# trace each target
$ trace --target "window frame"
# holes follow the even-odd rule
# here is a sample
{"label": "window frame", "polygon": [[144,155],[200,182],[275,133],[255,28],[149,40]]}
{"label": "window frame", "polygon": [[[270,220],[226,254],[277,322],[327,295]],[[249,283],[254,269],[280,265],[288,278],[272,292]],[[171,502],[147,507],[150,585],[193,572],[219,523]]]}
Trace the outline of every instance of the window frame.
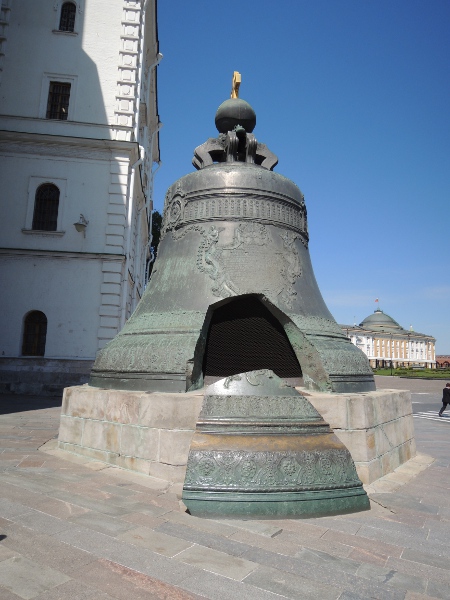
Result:
{"label": "window frame", "polygon": [[[51,73],[46,72],[43,75],[41,87],[41,95],[39,111],[39,118],[44,119],[50,123],[66,123],[74,120],[75,106],[76,102],[77,76],[65,74]],[[71,85],[68,110],[67,119],[50,119],[46,117],[51,83],[67,83]]]}
{"label": "window frame", "polygon": [[[76,3],[72,0],[64,0],[61,4],[59,11],[59,16],[58,31],[65,33],[74,33],[75,31],[76,23],[78,19],[77,18],[78,7]],[[74,11],[73,22],[73,29],[61,29],[61,23],[63,16],[63,12],[64,6],[72,5]]]}
{"label": "window frame", "polygon": [[78,35],[80,29],[80,25],[82,21],[81,16],[83,12],[83,6],[84,0],[70,0],[76,7],[74,29],[73,31],[65,31],[59,29],[60,25],[62,7],[66,2],[66,0],[54,2],[54,8],[55,14],[54,27],[52,31],[54,34],[71,36]]}
{"label": "window frame", "polygon": [[[32,230],[56,232],[57,230],[57,217],[59,212],[60,196],[61,192],[58,186],[53,183],[43,183],[36,189],[33,215]],[[41,207],[40,214],[37,214],[37,206],[38,200],[49,200],[44,197],[39,197],[40,191],[44,188],[50,188],[56,192],[57,190],[57,198],[51,198],[51,201],[57,200],[56,211],[56,215],[52,214],[54,210],[50,211],[45,207]],[[56,226],[54,228],[35,227],[35,221],[39,219],[41,221],[47,221],[50,225],[49,213],[51,217],[51,221]]]}
{"label": "window frame", "polygon": [[[21,348],[21,357],[45,357],[45,353],[47,340],[48,326],[48,317],[44,312],[40,310],[32,309],[26,313],[23,317],[22,325]],[[24,353],[25,340],[25,336],[31,337],[26,330],[27,325],[27,321],[33,313],[39,313],[45,317],[45,332],[43,335],[43,353]],[[36,341],[38,349],[42,343],[39,333]]]}
{"label": "window frame", "polygon": [[[71,83],[58,81],[49,81],[49,90],[47,102],[46,119],[51,120],[67,121],[69,114],[71,90]],[[67,106],[64,106],[65,103],[61,100],[65,97],[67,97]],[[64,88],[68,91],[64,93],[63,89],[57,90],[56,89],[59,85],[60,88]],[[56,98],[59,102],[54,102]],[[53,114],[59,116],[50,116]]]}
{"label": "window frame", "polygon": [[[28,191],[28,199],[25,225],[22,229],[22,233],[29,234],[60,237],[66,233],[62,228],[67,194],[67,179],[52,177],[31,176],[29,180]],[[59,188],[60,191],[56,231],[36,230],[32,228],[36,195],[37,189],[44,184],[52,184]]]}

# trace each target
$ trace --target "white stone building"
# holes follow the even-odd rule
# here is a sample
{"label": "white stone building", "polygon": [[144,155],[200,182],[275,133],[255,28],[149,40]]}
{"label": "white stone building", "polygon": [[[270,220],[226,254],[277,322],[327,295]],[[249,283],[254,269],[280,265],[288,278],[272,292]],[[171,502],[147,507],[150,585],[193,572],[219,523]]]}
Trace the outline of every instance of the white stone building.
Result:
{"label": "white stone building", "polygon": [[378,308],[358,325],[341,325],[344,334],[361,350],[368,356],[371,367],[376,368],[387,368],[407,367],[411,366],[429,368],[436,368],[435,337],[410,330],[405,330],[391,317]]}
{"label": "white stone building", "polygon": [[48,391],[85,380],[97,351],[116,335],[139,301],[145,286],[152,204],[152,181],[159,155],[156,67],[160,59],[157,31],[156,0],[38,0],[0,0],[0,284],[0,389],[4,391]]}

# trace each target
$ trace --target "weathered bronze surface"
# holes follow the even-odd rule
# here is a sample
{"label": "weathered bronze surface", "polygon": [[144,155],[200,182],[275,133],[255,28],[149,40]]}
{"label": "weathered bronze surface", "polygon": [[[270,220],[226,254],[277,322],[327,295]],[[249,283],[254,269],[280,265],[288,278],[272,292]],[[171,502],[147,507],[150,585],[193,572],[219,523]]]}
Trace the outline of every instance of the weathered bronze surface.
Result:
{"label": "weathered bronze surface", "polygon": [[263,370],[236,375],[222,380],[207,388],[201,413],[190,449],[182,499],[192,515],[203,517],[256,518],[308,517],[365,510],[369,508],[369,501],[358,477],[350,454],[308,400],[270,371]]}
{"label": "weathered bronze surface", "polygon": [[[151,281],[139,305],[120,333],[98,354],[91,376],[90,384],[97,387],[157,391],[183,391],[203,387],[204,376],[221,377],[261,368],[273,369],[279,375],[286,376],[281,366],[288,345],[294,351],[288,376],[302,379],[307,388],[333,392],[361,392],[375,389],[373,376],[366,356],[345,337],[325,305],[315,279],[308,250],[309,239],[306,208],[302,192],[292,181],[273,171],[278,159],[264,144],[259,143],[251,132],[257,117],[249,104],[238,98],[230,98],[220,106],[215,119],[220,133],[195,149],[193,163],[197,170],[176,181],[166,193],[161,241]],[[261,307],[253,320],[245,315],[252,303]],[[273,352],[262,352],[263,345]]]}

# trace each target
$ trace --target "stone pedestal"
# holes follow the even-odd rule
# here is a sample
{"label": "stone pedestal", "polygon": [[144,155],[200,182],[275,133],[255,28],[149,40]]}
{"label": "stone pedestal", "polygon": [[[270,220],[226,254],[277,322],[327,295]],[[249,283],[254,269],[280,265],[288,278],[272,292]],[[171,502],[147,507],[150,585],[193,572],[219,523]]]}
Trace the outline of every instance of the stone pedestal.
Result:
{"label": "stone pedestal", "polygon": [[[68,388],[64,391],[59,438],[59,447],[64,450],[176,483],[183,483],[189,449],[203,401],[203,391],[184,393],[133,392],[118,390],[105,390],[84,385]],[[406,391],[388,390],[350,394],[324,394],[299,388],[329,424],[351,454],[361,481],[367,484],[391,472],[416,454],[410,393]]]}
{"label": "stone pedestal", "polygon": [[131,392],[119,390],[105,390],[84,385],[64,389],[59,438],[59,448],[113,465],[176,483],[183,483],[189,449],[203,401],[203,393],[163,393]]}
{"label": "stone pedestal", "polygon": [[355,463],[358,475],[363,483],[368,484],[394,471],[397,467],[416,455],[413,418],[410,392],[403,390],[383,390],[372,392],[353,394],[329,394],[307,391],[302,388],[298,388],[308,399],[329,424],[337,436],[349,450]]}

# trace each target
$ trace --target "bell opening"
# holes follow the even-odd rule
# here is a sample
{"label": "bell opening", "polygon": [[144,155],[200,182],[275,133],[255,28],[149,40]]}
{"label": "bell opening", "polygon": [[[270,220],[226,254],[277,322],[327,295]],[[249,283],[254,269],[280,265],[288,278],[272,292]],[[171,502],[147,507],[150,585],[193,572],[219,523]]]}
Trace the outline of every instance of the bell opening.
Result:
{"label": "bell opening", "polygon": [[295,385],[302,385],[302,369],[281,323],[255,295],[245,295],[230,300],[214,309],[210,320],[203,358],[203,371],[204,383],[208,385],[221,378],[240,373],[262,369],[270,369],[277,375]]}

